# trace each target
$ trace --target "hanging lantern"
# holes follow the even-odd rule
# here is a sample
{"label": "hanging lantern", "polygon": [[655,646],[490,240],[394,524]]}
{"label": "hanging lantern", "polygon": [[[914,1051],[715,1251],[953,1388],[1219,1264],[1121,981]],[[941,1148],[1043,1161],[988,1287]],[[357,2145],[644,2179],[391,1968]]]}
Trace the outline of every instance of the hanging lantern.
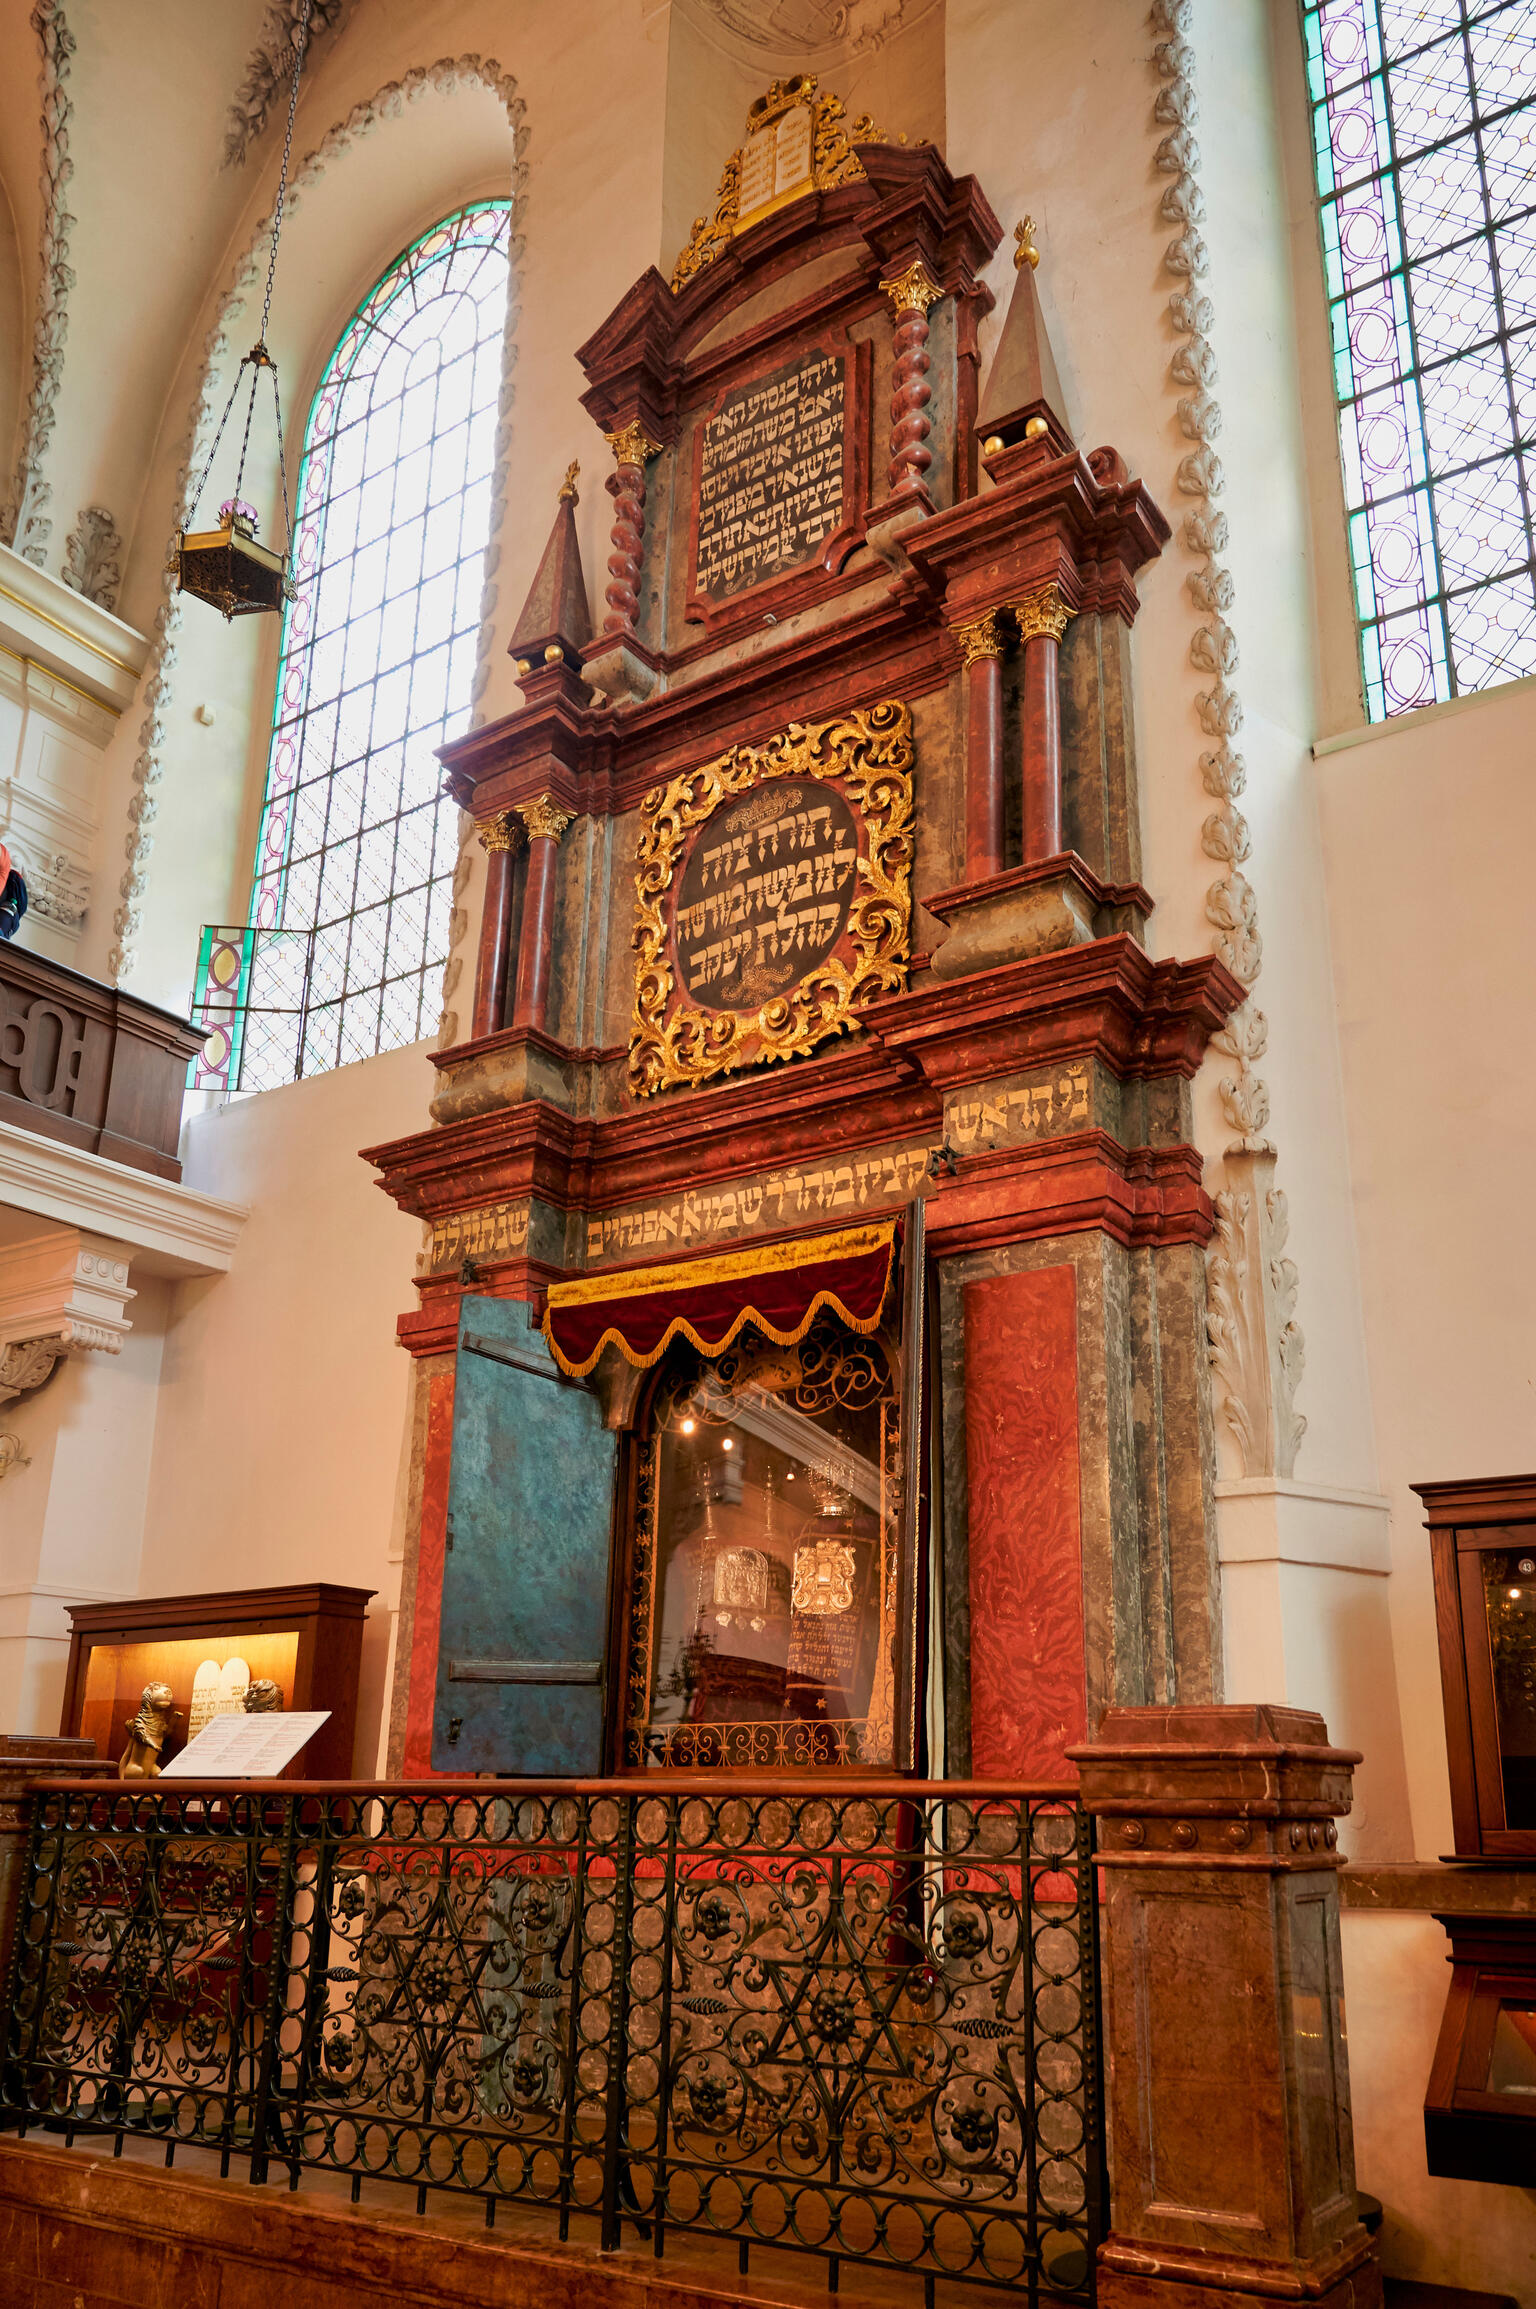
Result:
{"label": "hanging lantern", "polygon": [[[277,368],[266,343],[298,93],[313,1],[305,0],[297,38],[284,147],[273,220],[261,329],[257,342],[242,359],[204,467],[197,481],[186,525],[176,533],[167,567],[181,590],[209,602],[227,618],[278,610],[296,595],[289,568],[291,515]],[[284,522],[281,547],[260,542],[258,512],[241,494],[261,372],[270,374]],[[218,507],[218,527],[199,530],[195,525],[199,506],[230,417],[245,389],[245,415],[233,494]]]}

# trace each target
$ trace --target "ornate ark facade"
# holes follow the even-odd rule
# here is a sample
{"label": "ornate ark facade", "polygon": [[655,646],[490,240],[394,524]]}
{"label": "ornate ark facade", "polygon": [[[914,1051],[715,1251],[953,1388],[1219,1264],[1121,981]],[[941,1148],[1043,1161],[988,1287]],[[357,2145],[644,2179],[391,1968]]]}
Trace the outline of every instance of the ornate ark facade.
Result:
{"label": "ornate ark facade", "polygon": [[524,705],[445,749],[451,791],[474,817],[489,863],[471,1039],[438,1052],[432,1129],[368,1152],[386,1191],[432,1230],[402,1340],[415,1360],[414,1448],[391,1758],[405,1775],[762,1767],[1053,1777],[1105,1707],[1220,1696],[1203,1251],[1213,1220],[1191,1136],[1189,1083],[1242,989],[1214,958],[1154,960],[1146,941],[1128,652],[1138,572],[1162,551],[1167,522],[1114,449],[1074,441],[1041,320],[1027,220],[995,357],[980,378],[981,271],[1003,235],[981,189],[928,148],[889,144],[804,77],[769,91],[670,281],[650,271],[580,348],[587,410],[611,449],[612,545],[596,621],[580,567],[570,478],[513,644]]}

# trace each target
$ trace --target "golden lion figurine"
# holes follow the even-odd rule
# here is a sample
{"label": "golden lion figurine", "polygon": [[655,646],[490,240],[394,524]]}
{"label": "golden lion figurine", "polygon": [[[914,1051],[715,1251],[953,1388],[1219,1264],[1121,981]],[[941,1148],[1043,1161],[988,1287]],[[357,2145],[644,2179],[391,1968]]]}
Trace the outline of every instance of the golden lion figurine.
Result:
{"label": "golden lion figurine", "polygon": [[128,1744],[119,1760],[119,1774],[122,1779],[158,1777],[161,1772],[160,1753],[177,1717],[183,1712],[174,1707],[171,1687],[159,1682],[144,1686],[139,1710],[126,1724]]}

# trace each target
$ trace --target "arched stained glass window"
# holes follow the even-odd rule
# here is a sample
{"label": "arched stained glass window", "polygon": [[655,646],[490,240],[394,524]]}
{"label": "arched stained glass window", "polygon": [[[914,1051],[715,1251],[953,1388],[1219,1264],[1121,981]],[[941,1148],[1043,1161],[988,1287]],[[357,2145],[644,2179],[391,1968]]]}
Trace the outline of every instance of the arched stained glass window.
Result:
{"label": "arched stained glass window", "polygon": [[214,1030],[193,1075],[194,1087],[254,1090],[413,1043],[435,1027],[439,972],[447,958],[458,813],[442,796],[436,749],[466,715],[472,691],[507,306],[509,206],[477,203],[444,220],[392,263],[344,330],[311,406],[297,490],[294,600],[285,615],[266,792],[248,925],[205,930],[198,977],[199,1016]]}
{"label": "arched stained glass window", "polygon": [[1536,9],[1531,0],[1303,0],[1302,14],[1367,714],[1373,720],[1536,672]]}

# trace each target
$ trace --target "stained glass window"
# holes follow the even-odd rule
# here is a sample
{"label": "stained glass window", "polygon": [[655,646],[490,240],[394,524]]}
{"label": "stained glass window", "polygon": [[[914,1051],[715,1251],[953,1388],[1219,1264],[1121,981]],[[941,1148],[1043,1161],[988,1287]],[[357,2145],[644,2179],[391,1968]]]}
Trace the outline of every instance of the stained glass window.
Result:
{"label": "stained glass window", "polygon": [[1536,122],[1536,0],[1303,0],[1303,21],[1353,569],[1368,716],[1374,720],[1536,672],[1536,577],[1533,573],[1533,494],[1536,490]]}
{"label": "stained glass window", "polygon": [[298,484],[293,565],[298,594],[286,613],[250,922],[204,930],[198,980],[199,1016],[213,1030],[193,1073],[194,1087],[254,1090],[413,1043],[435,1027],[439,976],[447,955],[458,825],[434,750],[464,718],[471,700],[507,304],[509,208],[501,202],[470,205],[422,237],[388,269],[344,330],[311,408]]}

